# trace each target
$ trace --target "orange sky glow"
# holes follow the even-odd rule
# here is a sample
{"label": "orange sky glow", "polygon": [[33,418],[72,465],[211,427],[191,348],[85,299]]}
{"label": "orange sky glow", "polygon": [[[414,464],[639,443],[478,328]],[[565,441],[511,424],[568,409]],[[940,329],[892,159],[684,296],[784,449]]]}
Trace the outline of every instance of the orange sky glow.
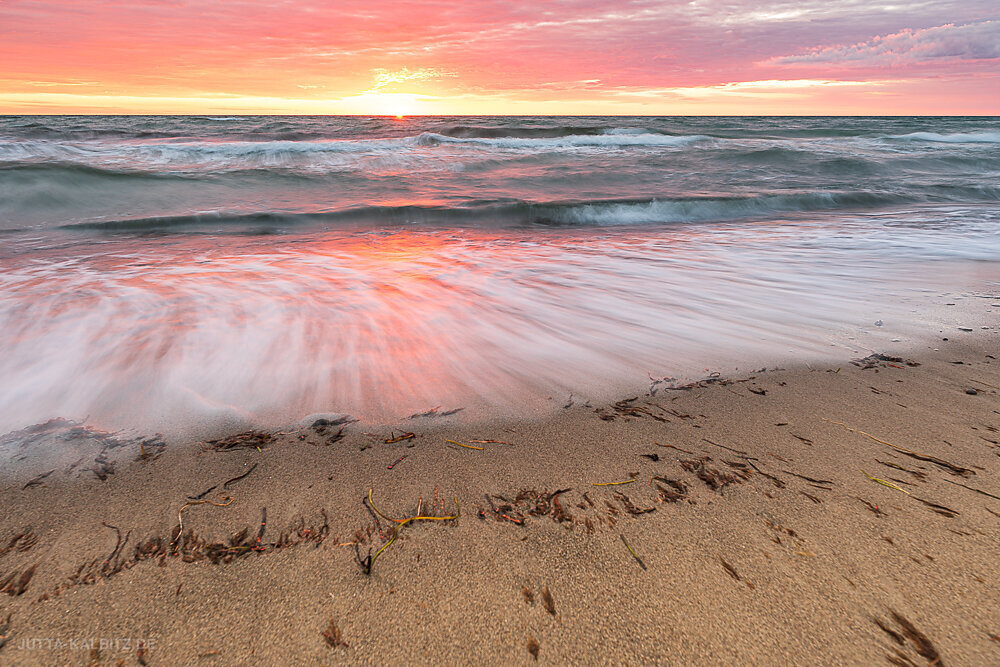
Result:
{"label": "orange sky glow", "polygon": [[419,0],[411,2],[212,0],[0,0],[0,113],[311,114],[443,115],[447,114],[660,115],[676,114],[933,115],[1000,115],[1000,19],[993,1],[970,0],[874,5],[856,0],[746,2],[741,0],[650,1],[554,0]]}

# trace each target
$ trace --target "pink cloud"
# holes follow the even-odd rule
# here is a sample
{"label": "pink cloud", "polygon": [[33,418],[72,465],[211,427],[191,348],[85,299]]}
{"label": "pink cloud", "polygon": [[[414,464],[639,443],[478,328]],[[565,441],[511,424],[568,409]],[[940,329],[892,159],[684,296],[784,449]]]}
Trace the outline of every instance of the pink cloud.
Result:
{"label": "pink cloud", "polygon": [[990,20],[971,24],[959,25],[950,24],[919,30],[906,29],[896,33],[883,36],[877,36],[867,41],[851,45],[841,45],[815,49],[805,54],[779,57],[770,61],[777,64],[820,63],[857,64],[869,65],[884,64],[917,63],[939,60],[987,60],[1000,58],[1000,21]]}

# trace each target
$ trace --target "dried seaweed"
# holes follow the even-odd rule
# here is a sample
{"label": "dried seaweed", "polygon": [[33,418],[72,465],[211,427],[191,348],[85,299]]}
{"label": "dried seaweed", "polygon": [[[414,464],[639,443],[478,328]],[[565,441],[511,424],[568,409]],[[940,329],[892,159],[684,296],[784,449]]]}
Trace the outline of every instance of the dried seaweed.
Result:
{"label": "dried seaweed", "polygon": [[938,667],[944,667],[940,655],[938,651],[929,638],[920,631],[907,619],[894,610],[890,610],[890,614],[895,621],[902,629],[904,634],[913,646],[916,652],[927,660]]}
{"label": "dried seaweed", "polygon": [[1000,501],[1000,497],[993,494],[950,480],[946,479],[944,481],[948,482],[975,492]]}
{"label": "dried seaweed", "polygon": [[26,528],[19,533],[16,533],[8,542],[6,546],[0,548],[0,558],[12,551],[25,552],[29,550],[38,543],[38,538],[33,532],[31,528]]}
{"label": "dried seaweed", "polygon": [[522,596],[526,604],[530,605],[534,605],[534,595],[532,591],[526,586],[522,586]]}
{"label": "dried seaweed", "polygon": [[655,507],[651,507],[641,508],[632,503],[628,496],[615,490],[614,495],[625,508],[626,512],[634,516],[652,512],[655,511]]}
{"label": "dried seaweed", "polygon": [[883,440],[863,431],[851,427],[841,422],[838,422],[823,418],[826,422],[839,425],[852,432],[858,433],[867,437],[881,444],[888,446],[901,453],[912,458],[934,464],[957,476],[967,477],[976,473],[973,470],[951,463],[933,456],[922,454],[893,444]]}
{"label": "dried seaweed", "polygon": [[717,491],[731,484],[737,483],[737,477],[731,473],[724,473],[715,468],[709,467],[708,463],[712,461],[711,457],[704,456],[695,460],[684,460],[680,461],[681,467],[685,470],[693,473],[702,481],[713,490]]}
{"label": "dried seaweed", "polygon": [[0,582],[0,593],[5,593],[11,597],[23,595],[36,571],[38,564],[37,563],[21,571],[14,571]]}
{"label": "dried seaweed", "polygon": [[216,451],[231,451],[241,449],[261,449],[265,447],[273,441],[274,435],[270,433],[251,430],[222,439],[212,440],[207,441],[206,444],[212,449]]}
{"label": "dried seaweed", "polygon": [[695,452],[690,451],[683,449],[671,444],[663,444],[654,441],[653,444],[661,447],[674,449],[690,455],[695,455]]}
{"label": "dried seaweed", "polygon": [[26,483],[22,488],[22,491],[35,486],[39,486],[43,485],[43,480],[52,474],[55,470],[54,469],[47,472],[40,474],[31,480]]}
{"label": "dried seaweed", "polygon": [[243,479],[249,475],[258,467],[259,463],[255,463],[251,468],[244,473],[231,479],[230,479],[223,483],[223,489],[228,489],[230,485],[234,483]]}
{"label": "dried seaweed", "polygon": [[536,662],[539,656],[540,646],[538,642],[533,635],[528,637],[527,644],[527,649],[529,653]]}
{"label": "dried seaweed", "polygon": [[661,502],[677,502],[688,497],[688,491],[687,487],[683,482],[662,476],[655,476],[651,478],[666,484],[669,488],[657,484],[656,487]]}
{"label": "dried seaweed", "polygon": [[873,512],[876,516],[881,517],[886,516],[886,513],[878,507],[878,505],[864,499],[858,497],[854,497],[858,500],[867,506],[868,509]]}
{"label": "dried seaweed", "polygon": [[939,514],[952,518],[958,515],[958,511],[951,509],[939,504],[913,496],[914,499],[931,508],[931,510]]}
{"label": "dried seaweed", "polygon": [[733,566],[726,561],[720,554],[719,559],[722,565],[725,570],[733,579],[737,581],[741,581],[742,579]]}
{"label": "dried seaweed", "polygon": [[914,367],[920,366],[920,363],[900,357],[887,355],[879,353],[874,353],[866,357],[852,360],[852,364],[859,367],[863,370],[871,369],[880,366],[884,367],[893,363],[900,364],[906,364],[907,366]]}
{"label": "dried seaweed", "polygon": [[541,594],[543,607],[550,615],[555,616],[556,614],[554,599],[547,585],[543,587]]}
{"label": "dried seaweed", "polygon": [[425,412],[413,414],[406,418],[407,419],[428,418],[450,416],[465,409],[461,407],[444,411],[440,411],[440,405]]}
{"label": "dried seaweed", "polygon": [[326,643],[330,648],[341,647],[350,647],[343,639],[341,632],[332,618],[329,621],[327,629],[322,634],[322,635]]}

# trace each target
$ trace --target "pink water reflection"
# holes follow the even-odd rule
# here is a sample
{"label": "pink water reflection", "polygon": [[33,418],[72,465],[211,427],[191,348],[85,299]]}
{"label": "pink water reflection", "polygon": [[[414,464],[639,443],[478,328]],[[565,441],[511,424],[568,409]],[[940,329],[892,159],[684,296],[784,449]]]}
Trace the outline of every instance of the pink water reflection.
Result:
{"label": "pink water reflection", "polygon": [[284,236],[198,236],[113,239],[64,251],[9,257],[0,276],[0,431],[59,416],[90,419],[101,425],[173,432],[250,424],[280,424],[320,412],[350,413],[369,420],[390,420],[437,406],[467,408],[469,417],[491,412],[544,413],[569,395],[598,399],[648,384],[647,375],[699,376],[708,367],[740,366],[767,360],[848,354],[853,333],[876,318],[893,319],[895,333],[917,331],[919,324],[897,292],[915,284],[914,273],[870,255],[791,241],[809,237],[802,225],[759,225],[730,229],[686,227],[624,235],[595,232],[448,231],[314,232]]}

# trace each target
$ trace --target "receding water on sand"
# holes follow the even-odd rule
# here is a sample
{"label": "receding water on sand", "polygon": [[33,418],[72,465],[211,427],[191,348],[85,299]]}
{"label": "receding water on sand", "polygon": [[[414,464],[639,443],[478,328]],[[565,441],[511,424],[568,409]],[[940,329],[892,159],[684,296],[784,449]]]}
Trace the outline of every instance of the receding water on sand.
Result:
{"label": "receding water on sand", "polygon": [[0,430],[7,431],[55,417],[86,418],[98,426],[180,434],[219,428],[282,424],[318,412],[349,413],[368,420],[392,420],[437,406],[466,408],[465,417],[488,414],[544,414],[574,396],[583,401],[648,387],[649,376],[682,378],[780,360],[842,358],[875,345],[914,341],[935,331],[925,290],[954,290],[984,282],[995,263],[969,261],[992,252],[996,242],[972,230],[957,238],[954,227],[898,228],[867,218],[816,221],[805,217],[778,222],[629,228],[625,230],[493,230],[424,228],[353,231],[313,229],[278,235],[235,234],[125,235],[58,233],[58,237],[9,238],[0,275],[0,377]]}

